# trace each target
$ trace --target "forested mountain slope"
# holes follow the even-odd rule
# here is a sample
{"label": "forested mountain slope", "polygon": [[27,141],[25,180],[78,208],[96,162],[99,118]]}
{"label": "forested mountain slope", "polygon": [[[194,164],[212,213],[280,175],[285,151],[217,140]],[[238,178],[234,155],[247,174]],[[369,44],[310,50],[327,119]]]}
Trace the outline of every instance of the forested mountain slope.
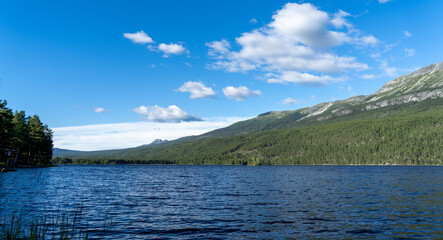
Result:
{"label": "forested mountain slope", "polygon": [[374,94],[366,96],[357,96],[344,100],[319,104],[315,106],[292,111],[270,112],[258,116],[252,119],[236,123],[228,127],[216,130],[199,136],[189,137],[157,146],[151,145],[128,149],[96,152],[68,154],[62,156],[74,158],[74,161],[81,162],[112,163],[118,162],[198,164],[441,164],[443,144],[443,62],[423,68],[398,78],[386,84]]}
{"label": "forested mountain slope", "polygon": [[440,63],[427,66],[409,74],[397,78],[386,84],[374,94],[365,96],[356,96],[348,99],[318,104],[314,106],[293,111],[279,111],[265,113],[260,115],[255,118],[234,124],[226,128],[220,129],[201,135],[200,138],[227,136],[249,133],[258,132],[265,130],[330,123],[331,122],[351,120],[352,119],[359,120],[385,117],[400,114],[412,105],[404,105],[410,103],[415,104],[426,100],[443,98],[443,62]]}

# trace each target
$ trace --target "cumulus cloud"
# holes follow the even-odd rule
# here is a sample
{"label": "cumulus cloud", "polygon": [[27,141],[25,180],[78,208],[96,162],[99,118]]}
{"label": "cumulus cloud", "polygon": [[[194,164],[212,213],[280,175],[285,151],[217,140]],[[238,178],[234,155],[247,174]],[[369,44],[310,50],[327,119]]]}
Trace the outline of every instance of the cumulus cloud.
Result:
{"label": "cumulus cloud", "polygon": [[110,112],[104,108],[99,107],[95,107],[94,110],[94,112],[99,113]]}
{"label": "cumulus cloud", "polygon": [[164,123],[150,122],[138,122],[128,123],[108,124],[53,128],[54,136],[54,147],[67,149],[88,151],[95,150],[101,150],[125,148],[134,147],[153,142],[156,139],[162,139],[173,140],[186,136],[197,135],[220,128],[228,126],[236,122],[248,119],[243,117],[227,117],[223,118],[215,118],[205,119],[205,121],[197,122]]}
{"label": "cumulus cloud", "polygon": [[134,113],[135,112],[143,116],[146,121],[153,122],[161,122],[174,123],[183,122],[202,121],[202,119],[196,116],[191,115],[187,113],[175,105],[170,105],[169,107],[165,108],[156,105],[154,106],[141,106],[134,109]]}
{"label": "cumulus cloud", "polygon": [[185,53],[189,53],[189,52],[182,44],[172,43],[166,44],[168,43],[161,43],[157,45],[153,45],[149,43],[154,43],[154,42],[151,37],[150,37],[143,31],[139,31],[135,33],[124,33],[123,36],[124,37],[130,40],[135,43],[142,44],[150,44],[146,46],[148,50],[159,52],[163,52],[163,57],[168,57],[171,55],[179,55]]}
{"label": "cumulus cloud", "polygon": [[223,87],[223,92],[226,97],[230,99],[234,99],[238,101],[242,101],[249,97],[259,96],[261,95],[261,91],[257,90],[251,90],[244,86],[235,87],[231,86],[229,86],[224,88]]}
{"label": "cumulus cloud", "polygon": [[187,49],[185,48],[180,44],[171,43],[169,44],[161,43],[160,45],[159,43],[158,49],[164,53],[163,57],[167,57],[170,55],[179,55],[187,52]]}
{"label": "cumulus cloud", "polygon": [[327,13],[319,10],[313,4],[306,4],[288,3],[280,10],[272,16],[273,21],[268,25],[275,34],[297,41],[307,46],[322,47],[327,47],[339,45],[347,41],[348,39],[347,35],[342,32],[332,31],[327,28],[330,23],[330,19]]}
{"label": "cumulus cloud", "polygon": [[154,42],[151,37],[150,37],[143,31],[139,31],[135,33],[124,33],[123,36],[128,39],[135,43],[142,44],[152,43]]}
{"label": "cumulus cloud", "polygon": [[290,97],[287,98],[281,101],[281,104],[290,105],[298,104],[306,102],[304,100],[300,99],[294,99]]}
{"label": "cumulus cloud", "polygon": [[180,88],[176,89],[181,92],[187,92],[191,93],[190,97],[191,99],[202,98],[207,98],[215,95],[216,94],[213,90],[212,88],[206,86],[202,83],[201,82],[197,82],[187,81],[189,82],[185,82]]}
{"label": "cumulus cloud", "polygon": [[[367,64],[359,62],[354,56],[340,56],[333,53],[329,48],[345,44],[372,46],[378,44],[378,39],[371,35],[364,35],[355,29],[346,19],[350,14],[340,10],[332,17],[327,13],[318,9],[313,5],[308,3],[303,4],[289,3],[273,15],[271,22],[263,27],[242,34],[236,38],[236,42],[241,48],[237,51],[232,49],[230,42],[226,40],[214,41],[206,44],[209,48],[208,55],[214,59],[207,67],[211,69],[219,69],[231,72],[243,72],[255,70],[270,72],[281,75],[285,72],[295,71],[301,74],[319,75],[324,80],[328,79],[321,74],[333,74],[349,70],[365,70],[369,68]],[[316,82],[320,81],[316,78],[312,78]],[[343,31],[336,30],[341,28]]]}

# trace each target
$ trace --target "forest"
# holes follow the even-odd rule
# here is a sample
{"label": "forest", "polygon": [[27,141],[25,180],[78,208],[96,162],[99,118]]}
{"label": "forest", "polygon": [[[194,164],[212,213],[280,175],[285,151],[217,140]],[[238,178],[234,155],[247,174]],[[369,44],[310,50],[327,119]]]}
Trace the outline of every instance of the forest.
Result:
{"label": "forest", "polygon": [[345,165],[353,164],[400,165],[441,165],[443,158],[443,108],[439,108],[426,111],[407,112],[401,115],[375,119],[353,120],[334,122],[327,124],[261,131],[261,132],[233,136],[172,143],[155,146],[142,147],[113,152],[103,152],[97,155],[88,154],[80,155],[70,158],[57,158],[58,163],[97,164],[221,164],[246,165],[311,165],[322,164]]}
{"label": "forest", "polygon": [[13,111],[7,107],[7,100],[0,100],[0,169],[5,167],[26,166],[47,166],[51,165],[53,149],[52,132],[48,125],[42,123],[37,115],[27,116],[24,111]]}

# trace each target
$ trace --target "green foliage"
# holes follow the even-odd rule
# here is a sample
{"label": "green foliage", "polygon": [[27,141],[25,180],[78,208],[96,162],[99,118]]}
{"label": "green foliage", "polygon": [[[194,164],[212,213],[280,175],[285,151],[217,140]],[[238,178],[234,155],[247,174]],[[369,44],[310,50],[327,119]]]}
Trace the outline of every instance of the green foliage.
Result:
{"label": "green foliage", "polygon": [[[23,220],[23,215],[17,216],[13,215],[9,218],[5,217],[0,222],[0,239],[36,239],[34,240],[43,239],[60,239],[64,240],[73,239],[88,239],[89,237],[88,223],[84,220],[82,207],[78,207],[73,212],[64,211],[60,211],[55,214],[50,215],[44,211],[40,217],[35,217],[27,221]],[[104,232],[106,228],[112,226],[112,221],[106,221],[106,218],[103,222],[103,227],[97,232]],[[102,234],[96,234],[93,239],[103,239]]]}
{"label": "green foliage", "polygon": [[[228,127],[209,132],[198,137],[199,139],[204,138],[211,138],[224,137],[252,133],[256,133],[267,130],[290,128],[308,126],[329,124],[331,123],[348,121],[394,117],[441,109],[443,106],[443,98],[430,99],[420,102],[410,102],[410,103],[394,105],[372,110],[365,110],[365,106],[375,104],[373,103],[362,103],[357,99],[366,99],[366,96],[350,98],[354,101],[337,101],[329,108],[321,114],[315,116],[309,117],[308,108],[301,109],[293,111],[273,112],[262,114],[252,119],[236,123]],[[315,109],[320,108],[328,104],[321,103],[311,108]],[[348,110],[350,113],[343,115],[338,114],[344,110]],[[186,140],[193,140],[198,138],[194,137]]]}
{"label": "green foliage", "polygon": [[361,120],[334,121],[326,124],[319,124],[310,126],[268,130],[255,133],[224,137],[172,143],[163,145],[143,147],[109,152],[104,151],[99,154],[93,155],[84,154],[73,157],[72,163],[118,164],[123,163],[154,164],[222,164],[257,165],[268,164],[272,165],[315,164],[362,164],[441,165],[443,157],[443,108],[438,108],[426,111],[408,111],[404,114],[381,118]]}
{"label": "green foliage", "polygon": [[72,163],[163,163],[186,164],[237,164],[250,165],[273,164],[415,164],[442,165],[443,133],[441,125],[443,121],[443,99],[441,95],[443,72],[433,64],[411,74],[400,77],[385,85],[383,90],[367,96],[356,96],[345,100],[318,104],[312,107],[292,111],[268,112],[249,120],[236,123],[228,127],[220,129],[198,136],[184,138],[158,146],[149,146],[120,150],[88,152],[66,152],[65,157],[72,157]]}
{"label": "green foliage", "polygon": [[6,107],[7,103],[5,100],[1,100],[0,103],[0,163],[6,163],[8,157],[7,152],[3,149],[7,149],[10,145],[14,136],[13,131],[14,126],[12,121],[13,117],[12,111],[8,108]]}
{"label": "green foliage", "polygon": [[43,166],[50,164],[50,160],[52,159],[52,149],[53,145],[52,138],[52,132],[47,125],[42,123],[37,115],[30,117],[26,116],[24,111],[15,112],[13,115],[12,110],[6,107],[7,103],[4,99],[3,101],[0,101],[0,165],[5,165],[10,158],[17,158],[17,163],[21,164]]}

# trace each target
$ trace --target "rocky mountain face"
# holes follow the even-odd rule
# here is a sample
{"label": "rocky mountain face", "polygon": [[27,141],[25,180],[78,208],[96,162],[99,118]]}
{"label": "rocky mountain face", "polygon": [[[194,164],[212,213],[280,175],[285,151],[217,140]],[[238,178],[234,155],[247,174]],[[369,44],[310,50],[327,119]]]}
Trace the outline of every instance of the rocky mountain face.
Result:
{"label": "rocky mountain face", "polygon": [[165,140],[160,139],[156,139],[149,145],[156,145],[166,143],[169,141],[165,139]]}
{"label": "rocky mountain face", "polygon": [[441,88],[443,85],[443,62],[440,63],[429,65],[409,74],[397,78],[386,84],[379,90],[374,95],[380,95],[391,96],[397,94],[404,94],[411,93],[419,91],[424,91],[432,89]]}
{"label": "rocky mountain face", "polygon": [[374,94],[365,96],[357,96],[345,100],[319,104],[313,107],[303,110],[308,114],[302,119],[314,117],[323,113],[328,113],[330,114],[317,120],[322,120],[330,118],[334,116],[341,116],[349,114],[357,110],[364,111],[372,110],[390,106],[414,102],[420,102],[429,99],[443,98],[443,62],[427,66],[409,74],[397,78],[391,81],[386,84]]}
{"label": "rocky mountain face", "polygon": [[374,103],[373,105],[368,105],[366,109],[372,109],[390,105],[394,105],[412,102],[419,102],[428,99],[434,99],[443,97],[443,62],[430,65],[411,73],[398,78],[386,84],[365,102]]}
{"label": "rocky mountain face", "polygon": [[234,124],[226,128],[220,129],[202,135],[198,138],[205,138],[220,137],[258,132],[264,130],[295,127],[316,124],[326,123],[329,121],[339,121],[345,118],[349,119],[374,118],[391,115],[392,112],[402,108],[402,105],[409,104],[419,103],[426,100],[434,100],[438,101],[443,100],[443,62],[429,65],[411,73],[397,78],[389,82],[376,92],[370,95],[364,95],[352,97],[348,99],[331,102],[321,103],[314,106],[293,111],[273,111],[262,114],[252,119]]}

